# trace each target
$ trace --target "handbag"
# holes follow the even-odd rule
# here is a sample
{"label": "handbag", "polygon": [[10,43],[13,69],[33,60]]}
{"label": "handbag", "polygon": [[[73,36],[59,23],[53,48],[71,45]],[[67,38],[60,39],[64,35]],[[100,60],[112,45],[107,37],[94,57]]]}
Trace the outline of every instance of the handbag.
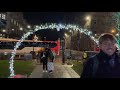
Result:
{"label": "handbag", "polygon": [[48,71],[54,70],[54,67],[53,62],[48,62],[47,65]]}

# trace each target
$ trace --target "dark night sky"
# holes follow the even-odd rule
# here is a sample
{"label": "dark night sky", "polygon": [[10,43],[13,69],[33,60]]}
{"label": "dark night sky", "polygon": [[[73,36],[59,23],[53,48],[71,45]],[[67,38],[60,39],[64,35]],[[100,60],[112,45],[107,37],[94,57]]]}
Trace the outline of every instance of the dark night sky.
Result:
{"label": "dark night sky", "polygon": [[24,13],[24,17],[29,23],[33,24],[37,24],[40,25],[38,24],[43,23],[49,22],[52,23],[50,22],[57,23],[72,23],[70,22],[74,23],[71,21],[73,21],[75,16],[81,12],[24,12],[23,15]]}
{"label": "dark night sky", "polygon": [[[23,14],[25,19],[26,19],[29,24],[38,25],[40,25],[40,23],[74,23],[75,16],[80,15],[80,12],[24,12]],[[45,30],[42,32],[37,32],[41,34],[38,34],[43,37],[46,37],[47,40],[55,40],[61,35],[57,35],[59,34],[55,31],[54,33],[52,30],[52,32],[49,30]]]}

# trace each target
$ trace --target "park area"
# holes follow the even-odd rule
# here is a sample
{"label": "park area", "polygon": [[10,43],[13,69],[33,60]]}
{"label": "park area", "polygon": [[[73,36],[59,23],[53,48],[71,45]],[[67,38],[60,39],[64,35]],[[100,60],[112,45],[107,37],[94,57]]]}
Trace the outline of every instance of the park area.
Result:
{"label": "park area", "polygon": [[[13,64],[14,67],[15,75],[22,75],[26,77],[24,78],[28,78],[34,69],[36,65],[36,61],[34,60],[35,61],[31,60],[14,60],[14,66]],[[9,78],[10,74],[10,68],[9,70],[10,63],[9,65],[9,60],[0,60],[0,78]],[[69,59],[65,62],[69,65],[73,65],[72,66],[71,68],[79,75],[81,75],[81,73],[83,69],[83,62],[78,60],[71,60]]]}
{"label": "park area", "polygon": [[[30,60],[32,61],[17,60],[14,60],[14,66],[13,64],[14,68],[15,74],[25,75],[25,76],[29,77],[29,76],[32,72],[35,67],[35,65],[34,61]],[[7,78],[10,76],[10,72],[9,65],[10,67],[9,61],[10,60],[0,60],[0,78]]]}

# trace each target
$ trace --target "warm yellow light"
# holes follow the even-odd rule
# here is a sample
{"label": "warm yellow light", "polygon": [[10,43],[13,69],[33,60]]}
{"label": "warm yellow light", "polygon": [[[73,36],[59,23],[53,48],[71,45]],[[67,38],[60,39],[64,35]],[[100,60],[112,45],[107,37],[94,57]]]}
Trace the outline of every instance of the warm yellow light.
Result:
{"label": "warm yellow light", "polygon": [[115,33],[117,31],[113,29],[112,28],[111,33]]}
{"label": "warm yellow light", "polygon": [[88,16],[87,15],[86,20],[90,21],[88,20],[91,20],[91,18],[92,17]]}
{"label": "warm yellow light", "polygon": [[65,37],[68,37],[68,35],[69,34],[65,33]]}

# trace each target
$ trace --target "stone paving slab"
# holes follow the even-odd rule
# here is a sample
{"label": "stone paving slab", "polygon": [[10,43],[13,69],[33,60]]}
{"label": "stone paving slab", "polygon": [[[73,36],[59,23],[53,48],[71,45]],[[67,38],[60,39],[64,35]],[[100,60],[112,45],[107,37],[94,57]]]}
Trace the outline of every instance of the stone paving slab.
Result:
{"label": "stone paving slab", "polygon": [[68,65],[55,64],[54,66],[54,70],[53,73],[43,72],[42,67],[42,65],[37,65],[33,72],[32,73],[29,78],[80,78],[80,76]]}

